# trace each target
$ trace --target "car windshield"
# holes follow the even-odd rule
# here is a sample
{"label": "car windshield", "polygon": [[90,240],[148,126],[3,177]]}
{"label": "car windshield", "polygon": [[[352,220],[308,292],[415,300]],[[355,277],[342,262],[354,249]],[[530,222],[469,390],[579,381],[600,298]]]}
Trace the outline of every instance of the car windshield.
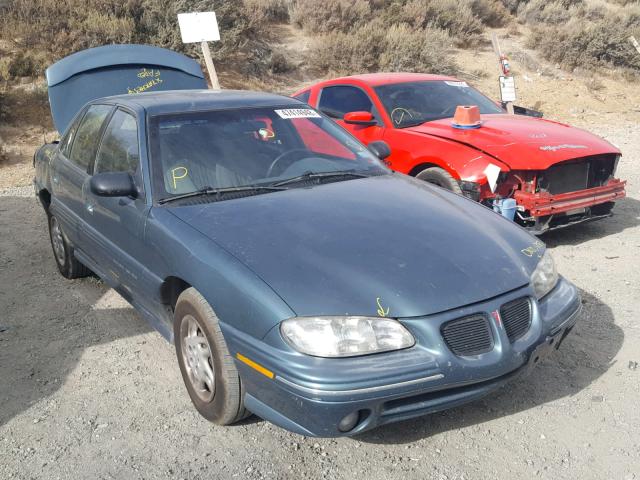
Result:
{"label": "car windshield", "polygon": [[491,100],[473,88],[463,81],[420,81],[385,85],[376,87],[375,90],[396,128],[404,128],[421,124],[430,121],[453,117],[457,106],[462,105],[478,105],[481,114],[505,113],[502,109]]}
{"label": "car windshield", "polygon": [[154,196],[163,203],[174,198],[184,198],[195,192],[217,193],[241,190],[248,193],[255,186],[255,193],[266,193],[284,188],[293,188],[310,178],[328,178],[335,172],[334,180],[347,180],[360,177],[387,173],[388,169],[365,147],[332,121],[308,107],[293,108],[289,107],[254,108],[184,113],[151,117],[150,123],[150,143],[152,150]]}

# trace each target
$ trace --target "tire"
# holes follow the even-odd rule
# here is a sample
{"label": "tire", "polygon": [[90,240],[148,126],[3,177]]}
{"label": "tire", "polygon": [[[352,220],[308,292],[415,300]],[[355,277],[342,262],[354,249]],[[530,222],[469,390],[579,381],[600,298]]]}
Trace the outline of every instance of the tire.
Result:
{"label": "tire", "polygon": [[76,259],[73,253],[73,248],[67,239],[56,217],[52,214],[48,214],[50,240],[55,260],[59,271],[65,278],[70,279],[85,277],[91,275],[92,271]]}
{"label": "tire", "polygon": [[462,191],[458,182],[450,173],[443,169],[438,167],[431,167],[419,172],[416,176],[416,178],[436,185],[458,194],[462,195]]}
{"label": "tire", "polygon": [[174,333],[176,353],[183,380],[192,402],[200,414],[208,420],[219,425],[229,425],[241,420],[251,414],[243,407],[244,392],[241,379],[222,335],[218,318],[210,305],[196,289],[188,288],[178,297],[174,315]]}

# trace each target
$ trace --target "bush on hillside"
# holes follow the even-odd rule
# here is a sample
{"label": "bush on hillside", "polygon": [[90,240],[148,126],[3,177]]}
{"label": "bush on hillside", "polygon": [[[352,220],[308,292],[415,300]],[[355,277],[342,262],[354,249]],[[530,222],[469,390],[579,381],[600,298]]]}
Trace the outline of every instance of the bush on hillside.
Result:
{"label": "bush on hillside", "polygon": [[241,2],[231,2],[223,0],[31,0],[8,0],[0,18],[1,36],[11,42],[35,62],[31,67],[31,71],[38,74],[55,61],[69,54],[86,48],[115,43],[146,43],[180,51],[196,58],[199,54],[197,46],[182,44],[177,19],[177,12],[216,10],[222,40],[211,45],[214,59],[223,64],[229,64],[241,57],[240,68],[253,72],[266,71],[272,54],[266,41],[269,33],[269,26],[248,13],[252,10]]}
{"label": "bush on hillside", "polygon": [[482,23],[490,27],[501,27],[507,25],[511,18],[510,14],[504,4],[498,0],[470,0],[470,7],[473,14],[479,18]]}
{"label": "bush on hillside", "polygon": [[469,3],[456,0],[409,0],[404,6],[404,12],[406,21],[415,28],[433,28],[447,31],[457,46],[463,47],[477,44],[484,29],[481,21],[474,14]]}
{"label": "bush on hillside", "polygon": [[371,9],[368,0],[324,0],[320,2],[316,0],[297,0],[293,5],[290,12],[290,17],[293,24],[312,33],[345,32],[364,25],[370,18]]}
{"label": "bush on hillside", "polygon": [[532,25],[540,24],[559,25],[567,22],[574,17],[584,17],[587,10],[583,4],[582,0],[556,0],[552,1],[544,0],[531,0],[518,10],[518,17],[521,22]]}
{"label": "bush on hillside", "polygon": [[535,29],[527,42],[529,47],[538,49],[549,60],[570,68],[581,67],[587,69],[618,67],[640,72],[640,56],[629,41],[629,36],[633,34],[640,35],[640,13],[609,16],[600,21],[587,24],[580,19],[574,19],[565,25],[556,27],[542,26]]}
{"label": "bush on hillside", "polygon": [[381,71],[408,71],[442,73],[455,73],[456,66],[448,52],[449,36],[443,31],[429,28],[417,30],[407,25],[395,25],[384,29],[384,23],[378,19],[363,27],[347,34],[340,32],[319,37],[309,56],[311,65],[324,73],[337,74],[348,74]]}

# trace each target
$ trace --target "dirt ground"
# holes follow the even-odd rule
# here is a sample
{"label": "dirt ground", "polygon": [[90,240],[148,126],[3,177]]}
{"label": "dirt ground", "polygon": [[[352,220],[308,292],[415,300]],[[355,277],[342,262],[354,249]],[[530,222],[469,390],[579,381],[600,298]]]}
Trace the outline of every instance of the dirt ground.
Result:
{"label": "dirt ground", "polygon": [[352,439],[312,439],[289,433],[254,417],[235,427],[218,427],[204,421],[191,405],[180,376],[173,347],[147,325],[143,319],[119,297],[95,279],[68,281],[58,275],[48,241],[45,217],[28,186],[2,190],[0,197],[0,479],[61,478],[160,478],[193,479],[215,478],[440,479],[636,479],[640,478],[640,410],[636,404],[640,390],[640,327],[636,316],[640,310],[640,146],[635,123],[599,126],[593,130],[620,146],[624,154],[618,176],[628,179],[628,198],[618,204],[612,218],[548,234],[542,239],[551,247],[561,272],[583,290],[584,312],[578,324],[559,352],[536,369],[532,375],[481,401],[438,414],[377,429]]}

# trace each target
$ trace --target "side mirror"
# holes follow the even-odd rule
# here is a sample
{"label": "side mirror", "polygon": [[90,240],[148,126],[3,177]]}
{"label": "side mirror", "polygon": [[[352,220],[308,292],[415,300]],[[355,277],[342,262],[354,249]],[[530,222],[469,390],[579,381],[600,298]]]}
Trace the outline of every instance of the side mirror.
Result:
{"label": "side mirror", "polygon": [[125,172],[106,172],[95,174],[90,181],[90,189],[92,193],[98,196],[109,197],[124,197],[129,196],[134,198],[137,194],[137,190],[130,174]]}
{"label": "side mirror", "polygon": [[391,154],[391,150],[388,144],[385,141],[380,140],[374,141],[368,144],[369,150],[381,160],[386,159]]}
{"label": "side mirror", "polygon": [[362,111],[356,111],[354,112],[350,112],[345,114],[343,118],[344,122],[348,124],[358,125],[365,126],[372,126],[378,124],[370,112]]}

